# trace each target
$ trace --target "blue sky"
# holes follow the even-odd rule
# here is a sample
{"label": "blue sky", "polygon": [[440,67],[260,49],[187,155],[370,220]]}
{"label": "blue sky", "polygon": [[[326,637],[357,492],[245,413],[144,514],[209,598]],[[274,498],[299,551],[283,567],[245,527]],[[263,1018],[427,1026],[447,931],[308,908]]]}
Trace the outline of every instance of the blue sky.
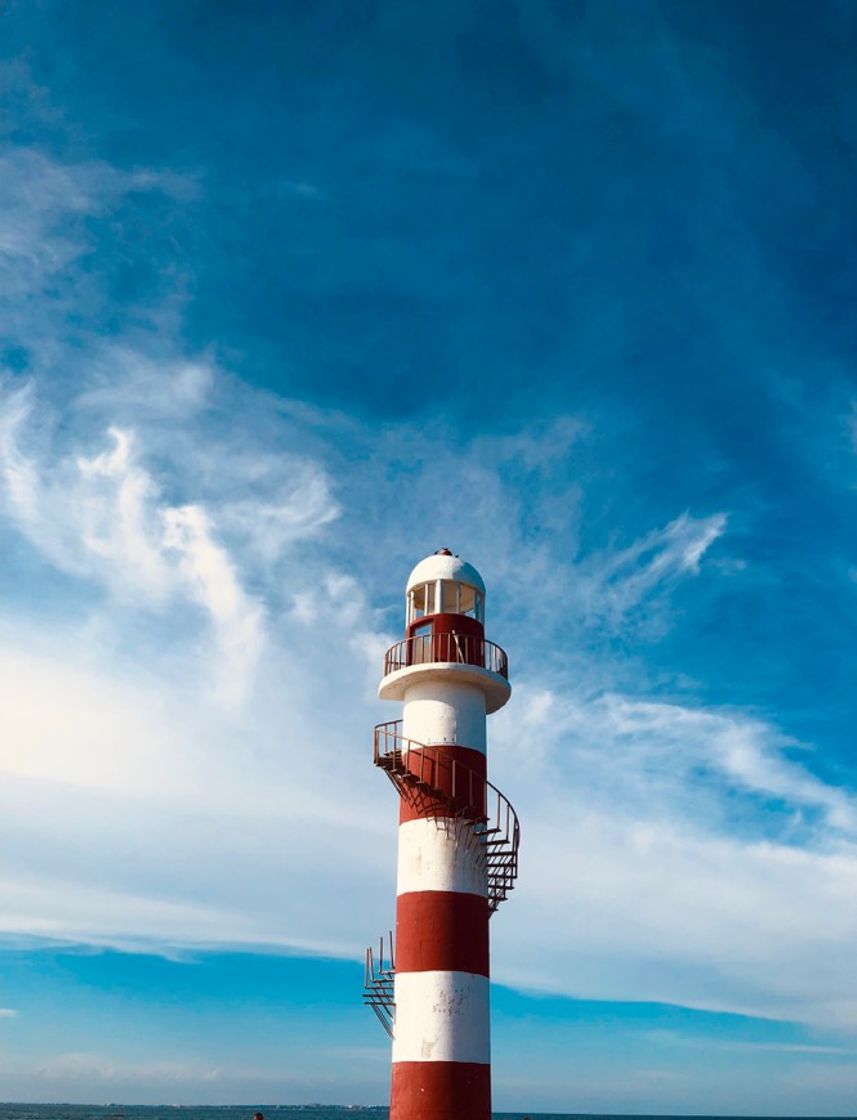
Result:
{"label": "blue sky", "polygon": [[0,125],[0,892],[0,1084],[7,1099],[162,1102],[385,1101],[390,1053],[378,1023],[359,1006],[362,949],[393,921],[396,802],[371,762],[371,725],[396,713],[374,699],[382,650],[402,633],[402,588],[413,563],[444,544],[473,561],[487,579],[487,634],[510,652],[514,700],[489,723],[492,776],[517,807],[523,828],[521,884],[493,922],[495,1104],[511,1109],[847,1114],[857,1092],[857,780],[851,659],[857,615],[857,389],[854,328],[857,14],[852,4],[735,3],[297,4],[153,3],[104,6],[10,2],[0,15],[3,91]]}

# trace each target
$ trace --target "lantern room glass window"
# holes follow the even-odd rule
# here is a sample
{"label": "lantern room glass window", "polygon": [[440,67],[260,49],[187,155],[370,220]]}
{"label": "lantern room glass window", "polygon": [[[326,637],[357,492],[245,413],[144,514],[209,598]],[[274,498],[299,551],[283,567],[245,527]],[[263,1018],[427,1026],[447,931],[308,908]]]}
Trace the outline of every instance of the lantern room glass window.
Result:
{"label": "lantern room glass window", "polygon": [[407,620],[409,624],[414,621],[425,616],[426,612],[426,585],[424,584],[413,588],[408,592],[407,601]]}
{"label": "lantern room glass window", "polygon": [[409,623],[425,615],[425,584],[411,589],[408,594],[408,621]]}
{"label": "lantern room glass window", "polygon": [[456,581],[439,580],[419,585],[409,591],[407,599],[407,620],[409,624],[427,615],[438,613],[460,614],[484,622],[483,594],[474,588]]}
{"label": "lantern room glass window", "polygon": [[483,621],[482,612],[482,596],[480,592],[474,588],[461,584],[459,587],[459,604],[457,613]]}
{"label": "lantern room glass window", "polygon": [[460,584],[453,581],[440,581],[441,591],[441,613],[459,613],[458,603],[459,603]]}

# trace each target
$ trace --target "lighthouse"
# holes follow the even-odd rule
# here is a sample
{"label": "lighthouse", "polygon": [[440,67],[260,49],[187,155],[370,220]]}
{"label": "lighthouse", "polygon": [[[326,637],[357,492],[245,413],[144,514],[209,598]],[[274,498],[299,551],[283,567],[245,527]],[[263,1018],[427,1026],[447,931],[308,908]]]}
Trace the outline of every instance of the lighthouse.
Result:
{"label": "lighthouse", "polygon": [[491,1094],[489,999],[489,919],[515,884],[520,832],[517,817],[508,800],[488,781],[486,719],[508,701],[511,691],[506,653],[485,637],[485,584],[475,568],[445,548],[417,563],[407,582],[405,637],[386,652],[378,697],[402,703],[401,719],[376,726],[374,737],[374,763],[387,774],[400,796],[395,935],[367,952],[364,998],[392,1037],[392,1078],[390,1120],[491,1120]]}

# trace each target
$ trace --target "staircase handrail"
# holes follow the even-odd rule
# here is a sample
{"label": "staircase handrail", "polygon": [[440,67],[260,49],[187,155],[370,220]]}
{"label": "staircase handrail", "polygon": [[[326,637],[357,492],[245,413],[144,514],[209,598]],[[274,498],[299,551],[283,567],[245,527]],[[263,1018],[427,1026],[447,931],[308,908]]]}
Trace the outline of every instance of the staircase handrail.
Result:
{"label": "staircase handrail", "polygon": [[394,982],[395,966],[392,931],[389,935],[389,964],[385,966],[384,937],[380,937],[377,963],[372,947],[367,948],[366,955],[363,1000],[364,1004],[372,1008],[388,1035],[392,1038],[394,1033],[395,1011]]}
{"label": "staircase handrail", "polygon": [[[394,720],[376,725],[374,732],[374,763],[390,772],[390,766],[395,765],[398,774],[424,786],[432,800],[441,801],[454,810],[454,817],[467,821],[473,828],[476,839],[482,842],[484,849],[491,852],[489,872],[493,880],[489,887],[489,904],[493,913],[513,887],[517,873],[520,827],[516,812],[506,797],[485,777],[461,761],[442,756],[443,744],[425,745],[401,735],[402,720]],[[446,794],[438,779],[439,771],[444,771],[449,778],[450,795]]]}

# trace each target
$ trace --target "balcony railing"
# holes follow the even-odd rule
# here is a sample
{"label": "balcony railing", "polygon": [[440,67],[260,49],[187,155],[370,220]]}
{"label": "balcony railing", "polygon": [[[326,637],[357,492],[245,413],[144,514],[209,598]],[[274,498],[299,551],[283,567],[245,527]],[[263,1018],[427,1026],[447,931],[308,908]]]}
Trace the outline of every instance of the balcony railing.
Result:
{"label": "balcony railing", "polygon": [[384,660],[384,675],[410,666],[434,663],[458,663],[478,666],[508,679],[508,659],[504,650],[496,644],[475,635],[446,632],[415,636],[399,641],[386,652]]}

